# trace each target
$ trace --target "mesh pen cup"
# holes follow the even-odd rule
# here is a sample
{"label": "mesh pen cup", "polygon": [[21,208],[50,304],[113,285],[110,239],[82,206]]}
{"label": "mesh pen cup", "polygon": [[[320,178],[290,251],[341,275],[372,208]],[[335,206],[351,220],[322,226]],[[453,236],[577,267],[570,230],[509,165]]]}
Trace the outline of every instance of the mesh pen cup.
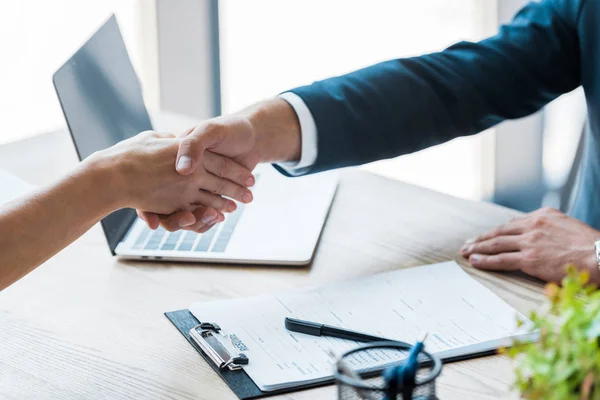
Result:
{"label": "mesh pen cup", "polygon": [[364,373],[351,367],[357,359],[371,360],[396,354],[400,351],[405,352],[410,351],[410,344],[388,341],[371,343],[348,351],[339,358],[334,369],[334,375],[338,390],[338,399],[343,400],[395,400],[432,400],[437,399],[435,381],[441,372],[442,364],[439,358],[424,351],[419,355],[419,364],[414,384],[405,385],[401,383],[392,386],[388,380],[384,378],[382,371]]}

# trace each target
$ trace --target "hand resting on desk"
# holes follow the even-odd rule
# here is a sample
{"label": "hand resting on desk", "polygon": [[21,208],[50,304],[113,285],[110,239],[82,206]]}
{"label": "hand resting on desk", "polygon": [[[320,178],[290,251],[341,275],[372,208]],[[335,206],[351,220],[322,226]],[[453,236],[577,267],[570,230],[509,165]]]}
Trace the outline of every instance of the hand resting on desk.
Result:
{"label": "hand resting on desk", "polygon": [[469,260],[474,267],[489,270],[519,270],[544,281],[560,282],[566,273],[565,266],[572,263],[579,269],[586,270],[590,275],[590,281],[600,285],[600,273],[594,250],[593,243],[600,238],[600,233],[588,225],[557,210],[550,208],[543,208],[507,223],[468,241],[461,249],[462,255]]}

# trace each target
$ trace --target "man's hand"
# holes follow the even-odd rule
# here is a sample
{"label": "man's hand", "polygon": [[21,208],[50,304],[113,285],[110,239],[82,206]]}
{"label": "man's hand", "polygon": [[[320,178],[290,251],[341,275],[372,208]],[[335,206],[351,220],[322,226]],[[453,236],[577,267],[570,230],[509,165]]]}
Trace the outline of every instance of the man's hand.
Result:
{"label": "man's hand", "polygon": [[572,263],[579,269],[583,269],[589,272],[591,281],[600,284],[600,274],[595,255],[594,242],[600,238],[600,232],[580,221],[570,217],[559,211],[551,208],[543,208],[520,218],[516,218],[508,223],[466,242],[461,249],[462,255],[469,260],[474,267],[489,270],[521,270],[530,275],[545,281],[560,282],[565,274],[565,266]]}
{"label": "man's hand", "polygon": [[[301,136],[299,123],[293,108],[284,100],[276,98],[258,104],[235,114],[215,118],[204,122],[186,132],[180,145],[175,166],[180,175],[191,175],[204,161],[209,153],[215,153],[229,158],[251,171],[257,164],[263,162],[277,162],[299,160],[301,150]],[[137,212],[153,228],[160,224],[167,229],[172,230],[180,228],[202,232],[208,229],[199,216],[191,212],[177,213],[160,218],[154,214]],[[254,178],[249,178],[244,184],[251,187],[254,183]],[[251,200],[251,197],[242,201]]]}
{"label": "man's hand", "polygon": [[284,100],[277,98],[256,105],[235,114],[219,117],[206,121],[185,133],[177,156],[176,169],[181,175],[189,175],[200,164],[206,150],[228,157],[251,170],[260,162],[274,162],[298,160],[300,157],[301,137],[298,119],[292,107]]}

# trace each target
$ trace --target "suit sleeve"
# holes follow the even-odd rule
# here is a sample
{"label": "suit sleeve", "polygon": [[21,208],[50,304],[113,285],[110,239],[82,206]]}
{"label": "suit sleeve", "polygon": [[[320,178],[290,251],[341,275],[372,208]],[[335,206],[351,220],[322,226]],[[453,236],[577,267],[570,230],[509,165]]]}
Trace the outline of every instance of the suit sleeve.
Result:
{"label": "suit sleeve", "polygon": [[303,100],[308,107],[316,123],[318,157],[307,173],[365,163],[409,153],[465,135],[475,134],[507,119],[519,118],[533,113],[561,94],[571,91],[580,85],[580,59],[577,23],[582,1],[558,0],[544,0],[538,3],[530,3],[517,14],[511,23],[502,27],[497,35],[477,43],[461,42],[441,52],[416,57],[388,61],[338,77],[331,78],[291,90]]}

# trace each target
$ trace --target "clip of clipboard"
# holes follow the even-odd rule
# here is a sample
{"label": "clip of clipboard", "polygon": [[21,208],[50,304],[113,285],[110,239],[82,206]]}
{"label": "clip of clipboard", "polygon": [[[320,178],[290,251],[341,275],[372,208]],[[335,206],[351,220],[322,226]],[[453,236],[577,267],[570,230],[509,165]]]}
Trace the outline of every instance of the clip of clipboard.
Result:
{"label": "clip of clipboard", "polygon": [[205,322],[195,325],[189,332],[190,337],[204,352],[220,370],[227,369],[231,371],[241,370],[242,366],[248,364],[249,360],[247,356],[243,353],[230,350],[219,340],[218,335],[226,341],[232,341],[232,346],[227,346],[231,348],[235,345],[235,335],[227,335],[223,333],[219,325],[215,323]]}
{"label": "clip of clipboard", "polygon": [[[197,320],[188,309],[176,311],[166,312],[165,315],[176,328],[224,381],[239,399],[244,400],[255,399],[323,386],[334,383],[334,378],[318,382],[295,387],[265,392],[260,389],[243,369],[243,364],[235,362],[225,365],[231,357],[239,356],[240,353],[226,348],[227,353],[220,353],[220,349],[211,339],[218,340],[224,338],[219,336],[224,333],[222,328],[216,323],[204,324]],[[200,332],[207,331],[203,338]],[[247,356],[248,364],[251,360]],[[227,344],[227,339],[222,341]]]}

